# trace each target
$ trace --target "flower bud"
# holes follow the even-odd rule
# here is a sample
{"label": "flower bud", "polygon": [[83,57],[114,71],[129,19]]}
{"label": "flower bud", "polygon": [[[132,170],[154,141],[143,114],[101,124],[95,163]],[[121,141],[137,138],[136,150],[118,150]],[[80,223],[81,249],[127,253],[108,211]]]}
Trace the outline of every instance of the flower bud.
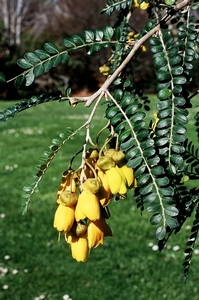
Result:
{"label": "flower bud", "polygon": [[81,185],[81,189],[86,192],[96,194],[99,190],[100,185],[98,180],[94,178],[89,178]]}
{"label": "flower bud", "polygon": [[66,190],[62,192],[59,198],[59,199],[63,204],[68,206],[72,206],[76,203],[78,198],[76,193],[72,193],[69,191]]}
{"label": "flower bud", "polygon": [[115,162],[108,156],[104,156],[100,157],[97,161],[97,165],[100,169],[104,171],[108,170],[113,167],[115,166]]}

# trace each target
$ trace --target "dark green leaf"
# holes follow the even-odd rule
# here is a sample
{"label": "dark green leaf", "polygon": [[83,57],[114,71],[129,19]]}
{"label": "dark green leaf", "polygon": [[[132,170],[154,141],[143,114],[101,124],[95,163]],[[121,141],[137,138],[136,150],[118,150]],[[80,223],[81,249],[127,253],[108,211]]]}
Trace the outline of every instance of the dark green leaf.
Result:
{"label": "dark green leaf", "polygon": [[139,152],[139,149],[137,147],[133,147],[129,149],[126,153],[126,155],[125,155],[127,160],[128,160],[135,157]]}
{"label": "dark green leaf", "polygon": [[36,77],[37,77],[44,73],[44,68],[42,64],[38,64],[38,65],[34,67],[33,72],[35,76]]}
{"label": "dark green leaf", "polygon": [[159,190],[161,194],[167,197],[169,196],[173,196],[174,194],[174,189],[170,186],[169,186],[165,188],[160,188]]}
{"label": "dark green leaf", "polygon": [[68,38],[66,38],[62,40],[62,44],[66,47],[68,48],[72,48],[76,47],[75,43],[70,40],[72,39]]}
{"label": "dark green leaf", "polygon": [[168,215],[173,217],[178,215],[179,213],[178,209],[176,207],[172,206],[167,206],[165,209],[165,213]]}
{"label": "dark green leaf", "polygon": [[176,84],[180,84],[178,85],[185,84],[187,80],[185,76],[177,76],[173,78],[173,83]]}
{"label": "dark green leaf", "polygon": [[52,61],[51,60],[47,60],[47,61],[43,63],[44,71],[45,73],[49,72],[49,71],[52,67]]}
{"label": "dark green leaf", "polygon": [[42,60],[46,59],[50,57],[49,53],[44,50],[37,49],[39,50],[35,50],[34,53]]}
{"label": "dark green leaf", "polygon": [[165,172],[163,167],[161,166],[155,166],[151,169],[151,173],[155,176],[159,176],[164,174]]}
{"label": "dark green leaf", "polygon": [[26,52],[24,56],[26,60],[32,64],[36,64],[41,62],[41,61],[38,56],[34,53],[30,52]]}
{"label": "dark green leaf", "polygon": [[155,45],[150,48],[150,50],[152,53],[163,52],[163,48],[161,44],[159,45]]}
{"label": "dark green leaf", "polygon": [[58,48],[55,44],[51,43],[46,43],[44,44],[44,48],[48,53],[53,54],[58,54],[59,53],[59,49]]}
{"label": "dark green leaf", "polygon": [[85,30],[84,33],[84,37],[86,42],[89,43],[93,42],[95,37],[94,34],[94,32],[90,30]]}
{"label": "dark green leaf", "polygon": [[112,126],[114,126],[119,122],[121,122],[123,116],[122,113],[117,113],[115,116],[110,119],[110,122]]}
{"label": "dark green leaf", "polygon": [[181,124],[179,125],[183,124],[187,124],[188,120],[186,116],[181,113],[180,114],[179,112],[175,114],[174,118],[175,124]]}
{"label": "dark green leaf", "polygon": [[145,113],[140,111],[141,112],[137,112],[130,118],[131,122],[135,123],[136,121],[141,120],[147,115]]}
{"label": "dark green leaf", "polygon": [[60,56],[56,56],[51,59],[52,63],[52,67],[55,67],[59,65],[61,61],[61,57]]}
{"label": "dark green leaf", "polygon": [[156,199],[157,195],[157,194],[153,192],[151,193],[150,193],[142,197],[143,204],[144,203],[150,203],[154,201]]}
{"label": "dark green leaf", "polygon": [[102,41],[103,39],[104,34],[102,30],[98,29],[95,31],[95,40],[98,41]]}
{"label": "dark green leaf", "polygon": [[186,101],[184,97],[175,97],[174,100],[174,104],[177,106],[184,106],[186,103]]}
{"label": "dark green leaf", "polygon": [[114,128],[114,129],[116,133],[120,133],[120,132],[125,130],[126,124],[126,120],[125,120],[121,122]]}
{"label": "dark green leaf", "polygon": [[104,39],[110,41],[112,39],[114,32],[113,28],[110,26],[106,26],[104,29]]}
{"label": "dark green leaf", "polygon": [[156,182],[159,186],[163,187],[161,186],[165,186],[169,184],[169,180],[166,176],[161,178],[156,178]]}
{"label": "dark green leaf", "polygon": [[158,97],[160,100],[164,100],[168,98],[170,98],[171,94],[171,91],[169,89],[165,88],[161,90],[158,92]]}
{"label": "dark green leaf", "polygon": [[122,132],[119,136],[119,142],[121,143],[129,139],[130,139],[131,135],[131,130],[129,129],[125,130],[127,131]]}
{"label": "dark green leaf", "polygon": [[170,176],[173,176],[177,173],[176,168],[171,162],[168,166],[168,172]]}
{"label": "dark green leaf", "polygon": [[177,65],[181,60],[181,56],[179,55],[177,55],[170,58],[170,63],[172,67],[175,65]]}
{"label": "dark green leaf", "polygon": [[76,45],[83,45],[84,43],[84,39],[82,35],[78,34],[74,35],[71,37],[71,42],[72,42]]}
{"label": "dark green leaf", "polygon": [[35,77],[33,73],[33,72],[32,68],[25,76],[26,82],[27,83],[24,85],[29,86],[33,83]]}
{"label": "dark green leaf", "polygon": [[171,100],[165,100],[163,101],[158,101],[157,105],[157,109],[159,110],[163,110],[169,108],[171,105]]}
{"label": "dark green leaf", "polygon": [[154,186],[153,183],[149,183],[149,184],[145,186],[140,188],[140,193],[143,197],[144,196],[150,193],[152,190]]}
{"label": "dark green leaf", "polygon": [[170,73],[168,71],[158,70],[157,69],[156,76],[159,82],[160,80],[160,82],[163,81],[169,81],[171,78]]}
{"label": "dark green leaf", "polygon": [[173,67],[172,70],[172,75],[176,76],[177,74],[177,76],[182,74],[183,72],[184,71],[182,66],[175,66],[177,67]]}
{"label": "dark green leaf", "polygon": [[158,164],[160,161],[159,155],[158,157],[157,155],[153,157],[148,159],[147,162],[149,166],[150,164],[150,166]]}
{"label": "dark green leaf", "polygon": [[155,144],[159,147],[163,146],[168,143],[168,138],[166,137],[158,137],[160,138],[156,138]]}
{"label": "dark green leaf", "polygon": [[146,169],[146,165],[141,165],[141,166],[137,168],[134,172],[134,177],[137,178],[142,174],[144,173]]}
{"label": "dark green leaf", "polygon": [[160,120],[159,120],[157,124],[157,128],[161,128],[168,127],[171,125],[171,119],[169,118],[165,118]]}
{"label": "dark green leaf", "polygon": [[63,52],[60,54],[61,59],[61,63],[65,63],[69,58],[70,57],[67,51]]}
{"label": "dark green leaf", "polygon": [[154,202],[150,203],[147,207],[147,211],[150,212],[155,212],[159,210],[161,206],[160,205],[158,202]]}
{"label": "dark green leaf", "polygon": [[135,113],[135,112],[138,108],[139,107],[138,104],[134,103],[133,103],[129,104],[130,105],[126,108],[125,112],[127,116],[130,116]]}
{"label": "dark green leaf", "polygon": [[117,106],[114,105],[109,107],[106,109],[106,118],[110,119],[114,116],[119,112],[119,110]]}
{"label": "dark green leaf", "polygon": [[166,220],[166,224],[171,228],[175,228],[179,226],[179,225],[178,221],[174,218],[169,218]]}
{"label": "dark green leaf", "polygon": [[176,46],[174,46],[168,50],[167,53],[169,57],[170,58],[174,58],[172,57],[176,56],[177,52],[178,54],[179,48]]}
{"label": "dark green leaf", "polygon": [[179,154],[184,153],[185,149],[183,146],[177,144],[173,144],[171,150],[172,148],[172,151]]}
{"label": "dark green leaf", "polygon": [[155,214],[151,217],[150,222],[152,225],[156,225],[159,224],[162,219],[162,215],[160,214]]}
{"label": "dark green leaf", "polygon": [[21,68],[28,69],[32,67],[33,65],[25,59],[19,59],[18,58],[17,63]]}
{"label": "dark green leaf", "polygon": [[176,154],[172,154],[171,157],[171,162],[175,163],[173,164],[178,164],[178,165],[182,163],[183,163],[183,157],[180,155]]}
{"label": "dark green leaf", "polygon": [[150,174],[143,174],[142,176],[141,174],[138,180],[138,186],[140,187],[147,184],[151,178]]}
{"label": "dark green leaf", "polygon": [[157,70],[158,69],[166,65],[167,63],[167,62],[166,58],[162,55],[158,56],[157,55],[154,59],[154,66]]}
{"label": "dark green leaf", "polygon": [[127,140],[128,141],[122,142],[120,146],[121,150],[124,150],[125,151],[131,148],[135,143],[135,139],[132,137],[131,137]]}
{"label": "dark green leaf", "polygon": [[[137,134],[137,139],[140,141],[147,137],[148,135],[148,130],[144,128],[145,129],[141,129]],[[135,131],[135,128],[134,129]]]}
{"label": "dark green leaf", "polygon": [[182,91],[182,86],[180,85],[176,85],[173,90],[173,93],[177,95],[181,93]]}
{"label": "dark green leaf", "polygon": [[150,138],[146,140],[141,142],[140,145],[143,150],[150,147],[154,145],[154,140]]}
{"label": "dark green leaf", "polygon": [[158,117],[159,119],[163,119],[169,116],[171,116],[171,111],[172,111],[170,107],[169,109],[161,110],[158,112]]}
{"label": "dark green leaf", "polygon": [[16,89],[20,89],[21,87],[25,82],[25,75],[23,74],[19,76],[18,76],[15,81],[14,84]]}
{"label": "dark green leaf", "polygon": [[[132,159],[128,161],[126,165],[127,165],[127,167],[135,169],[133,168],[136,168],[141,165],[141,164],[143,160],[144,159],[140,156],[136,156],[138,157]],[[121,147],[122,151],[124,148]]]}
{"label": "dark green leaf", "polygon": [[176,125],[175,124],[173,128],[176,133],[181,134],[185,134],[187,130],[185,126],[177,124]]}
{"label": "dark green leaf", "polygon": [[185,141],[186,137],[183,135],[175,133],[173,133],[173,141],[179,143],[183,143]]}
{"label": "dark green leaf", "polygon": [[159,38],[155,37],[151,37],[149,41],[151,45],[160,45],[161,43]]}
{"label": "dark green leaf", "polygon": [[5,83],[6,82],[6,78],[4,74],[1,72],[0,73],[0,83]]}
{"label": "dark green leaf", "polygon": [[159,240],[163,240],[165,238],[166,234],[166,230],[165,226],[160,226],[162,227],[157,228],[156,233],[156,238]]}
{"label": "dark green leaf", "polygon": [[144,149],[143,154],[144,157],[148,158],[154,155],[156,151],[155,150],[153,147],[149,147],[149,148]]}

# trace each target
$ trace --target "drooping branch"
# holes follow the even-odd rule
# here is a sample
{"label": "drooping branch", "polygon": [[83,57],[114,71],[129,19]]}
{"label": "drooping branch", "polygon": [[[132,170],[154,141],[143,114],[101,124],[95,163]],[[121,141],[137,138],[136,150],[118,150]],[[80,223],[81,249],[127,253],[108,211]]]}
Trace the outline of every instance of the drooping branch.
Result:
{"label": "drooping branch", "polygon": [[68,100],[70,100],[70,104],[74,106],[79,103],[82,102],[86,102],[85,107],[89,107],[93,102],[97,98],[108,89],[108,88],[130,61],[133,57],[142,44],[143,44],[152,36],[156,33],[178,12],[185,7],[189,5],[191,1],[189,0],[183,0],[183,1],[169,9],[168,12],[156,26],[148,32],[141,38],[137,41],[135,41],[133,48],[121,64],[110,77],[107,78],[107,79],[98,91],[97,91],[92,95],[88,97],[72,97]]}

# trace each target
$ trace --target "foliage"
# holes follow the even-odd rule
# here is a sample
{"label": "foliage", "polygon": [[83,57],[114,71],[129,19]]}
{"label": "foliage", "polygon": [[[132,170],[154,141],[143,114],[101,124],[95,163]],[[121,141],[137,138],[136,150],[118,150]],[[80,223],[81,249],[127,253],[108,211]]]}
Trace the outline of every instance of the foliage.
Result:
{"label": "foliage", "polygon": [[[108,61],[99,70],[107,77],[104,83],[93,95],[84,97],[71,96],[71,88],[66,88],[65,95],[61,95],[59,91],[55,94],[34,97],[2,112],[0,120],[4,121],[24,109],[51,100],[68,101],[74,107],[81,102],[85,103],[85,110],[94,103],[92,110],[87,120],[82,126],[71,133],[64,135],[63,139],[54,141],[55,148],[51,147],[51,151],[45,154],[45,160],[44,164],[39,165],[35,180],[31,185],[25,187],[23,196],[27,199],[25,209],[29,203],[31,196],[58,150],[84,127],[85,129],[85,141],[78,153],[74,153],[67,170],[64,174],[57,201],[58,211],[62,204],[64,209],[69,206],[73,211],[73,218],[70,226],[66,222],[59,224],[56,216],[54,225],[59,232],[64,231],[66,240],[71,246],[73,258],[84,261],[87,257],[87,253],[82,259],[76,256],[74,246],[78,244],[79,249],[84,248],[84,254],[88,252],[87,248],[85,233],[77,234],[77,225],[85,226],[88,230],[88,244],[90,243],[89,226],[93,222],[102,233],[90,248],[95,248],[99,243],[103,243],[104,236],[110,235],[104,225],[96,224],[108,217],[107,206],[111,199],[119,200],[125,198],[127,193],[126,189],[133,189],[137,206],[142,212],[145,208],[151,214],[150,223],[156,226],[156,237],[159,242],[159,249],[163,249],[171,234],[179,232],[187,218],[195,214],[189,242],[184,263],[184,280],[186,281],[197,235],[198,213],[198,191],[197,186],[191,189],[185,184],[187,180],[198,180],[198,152],[191,140],[186,136],[189,111],[192,105],[191,101],[197,93],[190,95],[188,88],[192,80],[193,61],[198,59],[197,48],[198,44],[197,35],[198,28],[197,22],[192,15],[192,4],[195,8],[197,4],[186,0],[179,2],[172,1],[160,2],[116,0],[108,0],[101,12],[109,16],[118,11],[118,16],[114,27],[106,26],[102,29],[91,30],[87,29],[81,34],[77,34],[63,39],[62,44],[66,50],[60,50],[57,45],[48,42],[44,44],[43,48],[24,54],[24,58],[18,59],[18,66],[25,70],[14,78],[6,80],[5,76],[1,73],[0,80],[4,82],[14,81],[15,87],[30,86],[36,78],[63,63],[67,63],[71,54],[80,49],[86,49],[88,56],[105,48],[111,49],[111,55]],[[155,120],[147,123],[146,118],[151,106],[150,101],[136,82],[132,63],[145,49],[144,43],[149,40],[157,82],[156,88],[157,94],[157,101],[154,113]],[[85,207],[89,207],[87,211],[79,208],[87,180],[91,178],[100,182],[100,188],[95,192],[90,188],[86,190],[91,198],[95,198],[96,205],[91,208],[101,210],[100,217],[89,214],[91,200],[87,204],[84,196]],[[103,100],[105,115],[108,123],[100,132],[95,141],[91,138],[91,124],[97,108]],[[148,20],[139,33],[130,27],[129,21],[138,10],[147,10]],[[72,195],[77,193],[77,202],[70,206],[63,203],[62,192]],[[133,178],[130,184],[127,183],[129,178],[122,175],[119,169],[126,166],[133,172]],[[100,133],[109,128],[109,133],[103,143],[99,144]],[[110,154],[109,150],[124,154],[125,158],[117,160]],[[113,170],[111,180],[100,180],[100,171],[107,177],[109,170]],[[81,164],[76,170],[73,166],[77,154],[81,155]],[[100,159],[107,159],[107,155],[111,161],[110,165],[99,163]],[[196,126],[192,128],[198,132],[198,113],[195,114]],[[102,203],[100,196],[104,188],[106,201]],[[113,179],[119,189],[112,189]],[[61,210],[60,221],[65,213]],[[110,193],[105,187],[106,183],[110,189]],[[78,208],[82,217],[77,216]],[[98,152],[94,156],[93,151]]]}

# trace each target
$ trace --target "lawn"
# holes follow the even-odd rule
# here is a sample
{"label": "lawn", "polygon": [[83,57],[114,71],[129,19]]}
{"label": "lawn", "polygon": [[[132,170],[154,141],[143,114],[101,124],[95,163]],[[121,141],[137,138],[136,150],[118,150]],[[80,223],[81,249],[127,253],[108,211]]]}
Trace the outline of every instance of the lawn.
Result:
{"label": "lawn", "polygon": [[[61,149],[47,171],[39,187],[39,192],[33,195],[30,210],[22,217],[21,198],[23,186],[27,184],[36,170],[34,166],[39,163],[39,159],[52,143],[52,139],[55,138],[69,126],[76,128],[84,123],[89,113],[80,103],[76,108],[70,107],[67,102],[44,104],[21,113],[4,123],[0,123],[1,128],[0,151],[1,156],[0,165],[0,273],[0,299],[7,300],[30,300],[49,299],[56,300],[67,299],[67,294],[73,300],[138,300],[167,299],[183,300],[188,299],[197,300],[199,291],[199,243],[193,259],[188,282],[185,285],[181,279],[182,273],[183,253],[189,233],[191,220],[187,221],[181,233],[172,237],[162,253],[157,252],[157,242],[154,235],[156,229],[149,225],[150,214],[144,211],[142,217],[130,192],[127,199],[111,203],[110,207],[111,217],[108,222],[113,232],[113,237],[106,238],[104,245],[92,250],[89,259],[84,263],[78,263],[72,259],[69,248],[63,237],[58,243],[58,234],[52,225],[56,204],[56,195],[61,179],[62,172],[67,169],[69,161],[75,152],[80,150],[85,137],[83,131]],[[92,127],[93,137],[106,122],[103,116],[103,107],[100,107],[96,114]],[[193,140],[197,140],[192,127],[194,122],[192,113],[190,119],[189,136]],[[15,102],[0,102],[0,111],[13,104]]]}

